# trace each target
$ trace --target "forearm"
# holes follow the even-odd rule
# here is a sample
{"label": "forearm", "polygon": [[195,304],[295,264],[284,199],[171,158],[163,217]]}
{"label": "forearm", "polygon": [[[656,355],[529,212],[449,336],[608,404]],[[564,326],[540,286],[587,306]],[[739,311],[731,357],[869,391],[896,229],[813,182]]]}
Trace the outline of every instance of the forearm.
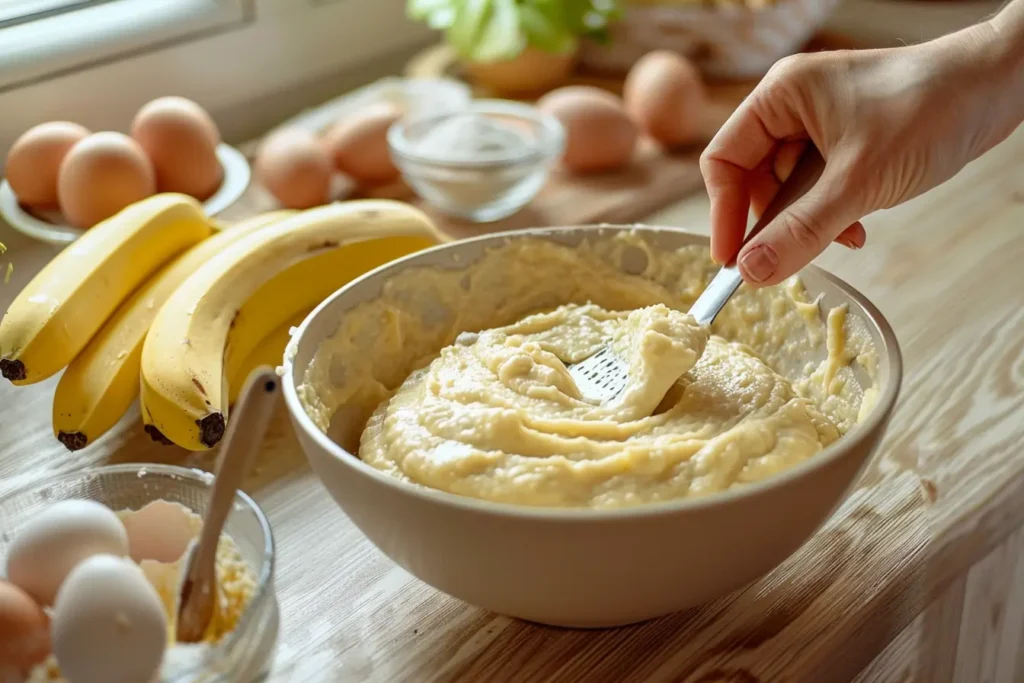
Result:
{"label": "forearm", "polygon": [[1011,0],[995,15],[988,21],[1006,44],[1006,49],[1010,52],[1015,54],[1018,61],[1024,62],[1024,0]]}
{"label": "forearm", "polygon": [[1015,86],[1024,87],[1024,0],[1011,0],[994,16],[986,22],[991,32],[991,48]]}
{"label": "forearm", "polygon": [[1024,0],[1010,0],[999,12],[988,20],[922,45],[943,66],[939,70],[946,84],[952,86],[949,96],[974,101],[977,105],[976,125],[971,136],[971,157],[975,158],[1002,141],[1017,129],[1024,121]]}
{"label": "forearm", "polygon": [[1008,135],[1024,121],[1024,0],[1011,0],[994,16],[987,23],[990,37],[987,42],[987,48],[991,53],[990,59],[1005,97],[1008,99],[1006,111],[1007,120],[1005,125],[1009,127]]}

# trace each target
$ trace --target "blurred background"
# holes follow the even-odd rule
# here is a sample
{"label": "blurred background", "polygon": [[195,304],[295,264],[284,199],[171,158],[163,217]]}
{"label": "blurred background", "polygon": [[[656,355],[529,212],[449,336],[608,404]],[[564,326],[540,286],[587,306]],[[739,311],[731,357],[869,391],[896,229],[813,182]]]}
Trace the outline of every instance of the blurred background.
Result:
{"label": "blurred background", "polygon": [[[280,121],[367,82],[404,71],[427,48],[446,42],[465,63],[474,55],[506,54],[521,47],[503,15],[504,1],[491,2],[487,9],[490,25],[465,31],[449,26],[447,32],[431,28],[454,18],[431,10],[443,5],[458,18],[462,2],[386,0],[0,0],[0,149],[6,150],[30,126],[53,119],[71,119],[93,130],[126,130],[140,105],[167,93],[187,97],[203,105],[214,117],[225,140],[236,144],[258,136]],[[627,68],[630,60],[651,47],[675,46],[697,62],[708,78],[754,77],[779,54],[795,51],[824,31],[836,36],[826,47],[848,42],[860,46],[921,41],[987,16],[1000,4],[986,1],[842,0],[628,0],[590,3],[598,18],[592,29],[544,25],[544,11],[577,11],[578,0],[554,0],[532,3],[542,10],[519,20],[528,34],[527,45],[571,52],[573,69],[597,72]]]}

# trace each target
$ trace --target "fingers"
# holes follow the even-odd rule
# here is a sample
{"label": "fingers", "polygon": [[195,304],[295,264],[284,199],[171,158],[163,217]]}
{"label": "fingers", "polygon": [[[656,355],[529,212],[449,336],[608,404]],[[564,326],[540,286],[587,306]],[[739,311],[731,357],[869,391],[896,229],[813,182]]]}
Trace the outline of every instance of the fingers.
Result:
{"label": "fingers", "polygon": [[[738,253],[739,268],[745,279],[756,286],[775,284],[797,272],[834,240],[850,248],[861,248],[867,237],[859,220],[865,213],[859,199],[843,196],[843,190],[851,190],[849,179],[835,169],[849,167],[851,152],[821,143],[836,136],[824,136],[812,95],[821,90],[822,79],[830,73],[820,58],[806,57],[781,60],[732,115],[709,144],[701,158],[701,166],[711,203],[711,255],[718,263],[728,263]],[[781,214],[747,246],[741,249],[751,209],[760,216],[797,163],[807,144],[816,144],[830,162],[815,187]]]}
{"label": "fingers", "polygon": [[863,227],[858,221],[862,214],[838,192],[833,172],[826,167],[825,173],[812,189],[783,212],[740,252],[737,264],[745,280],[756,287],[776,284],[794,274],[811,261],[835,239],[841,238],[841,243],[852,248],[863,246],[866,238]]}
{"label": "fingers", "polygon": [[717,263],[728,263],[738,251],[742,243],[746,228],[751,197],[746,171],[729,163],[715,160],[706,164],[702,156],[701,166],[710,200],[711,246],[711,256]]}
{"label": "fingers", "polygon": [[758,169],[764,167],[770,177],[772,173],[771,165],[763,166],[773,158],[780,140],[806,139],[806,131],[800,118],[790,106],[785,90],[785,77],[778,75],[788,70],[784,68],[773,70],[741,104],[716,134],[701,156],[700,165],[711,203],[711,255],[719,264],[731,261],[739,249],[746,231],[752,195],[763,195],[762,187],[771,181]]}
{"label": "fingers", "polygon": [[845,229],[834,241],[848,248],[856,250],[864,247],[866,243],[866,232],[863,225],[858,221]]}
{"label": "fingers", "polygon": [[799,141],[787,142],[780,144],[775,154],[773,161],[773,175],[780,182],[784,182],[789,176],[806,149],[807,143],[804,139]]}
{"label": "fingers", "polygon": [[753,95],[746,99],[721,128],[706,148],[700,159],[700,165],[711,203],[711,249],[714,260],[720,263],[728,262],[737,254],[746,230],[751,197],[751,172],[770,157],[776,145],[776,139],[765,127],[753,103],[757,98]]}
{"label": "fingers", "polygon": [[[755,216],[761,216],[781,186],[788,178],[806,148],[807,141],[794,141],[779,144],[773,158],[766,161],[762,166],[751,173],[750,185],[751,189],[750,206]],[[840,233],[833,241],[851,249],[861,249],[866,244],[866,233],[861,222],[855,222]]]}

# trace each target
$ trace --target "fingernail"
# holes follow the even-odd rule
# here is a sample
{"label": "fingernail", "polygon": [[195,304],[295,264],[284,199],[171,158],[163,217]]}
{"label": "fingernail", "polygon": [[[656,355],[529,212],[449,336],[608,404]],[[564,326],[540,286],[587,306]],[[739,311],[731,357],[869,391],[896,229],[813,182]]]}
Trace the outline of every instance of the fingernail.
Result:
{"label": "fingernail", "polygon": [[840,237],[835,240],[841,245],[853,250],[857,250],[861,248],[861,246],[850,239],[845,237]]}
{"label": "fingernail", "polygon": [[778,265],[778,259],[773,249],[765,245],[757,245],[746,252],[740,259],[741,270],[752,280],[759,283],[765,281],[773,275]]}

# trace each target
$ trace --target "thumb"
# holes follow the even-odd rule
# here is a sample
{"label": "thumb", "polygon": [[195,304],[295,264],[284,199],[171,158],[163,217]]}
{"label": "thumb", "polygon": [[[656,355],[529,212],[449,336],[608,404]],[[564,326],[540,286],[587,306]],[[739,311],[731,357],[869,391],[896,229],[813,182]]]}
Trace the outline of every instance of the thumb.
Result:
{"label": "thumb", "polygon": [[775,285],[796,273],[815,258],[837,237],[853,225],[864,215],[850,198],[840,190],[846,183],[835,177],[835,164],[827,165],[821,177],[809,191],[783,211],[740,251],[736,262],[745,281],[757,286]]}

